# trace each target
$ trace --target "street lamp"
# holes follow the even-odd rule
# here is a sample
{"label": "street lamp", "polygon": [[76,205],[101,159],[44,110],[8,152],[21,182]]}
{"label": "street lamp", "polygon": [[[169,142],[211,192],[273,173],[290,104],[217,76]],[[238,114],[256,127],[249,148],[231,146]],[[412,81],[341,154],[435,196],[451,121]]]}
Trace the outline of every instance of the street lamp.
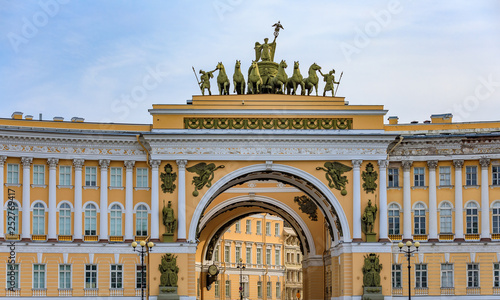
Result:
{"label": "street lamp", "polygon": [[411,251],[411,246],[413,245],[411,241],[407,241],[406,244],[406,250],[403,250],[403,246],[404,246],[403,242],[399,242],[398,247],[400,248],[400,252],[403,252],[407,258],[408,266],[408,281],[409,295],[408,299],[411,300],[411,271],[410,258],[413,253],[418,251],[420,244],[418,241],[414,243],[415,249]]}
{"label": "street lamp", "polygon": [[243,291],[244,293],[243,286],[242,277],[242,273],[245,268],[245,264],[243,264],[242,258],[240,258],[238,263],[237,264],[237,268],[240,269],[240,285],[239,289],[240,295],[240,300],[244,299],[243,298]]}
{"label": "street lamp", "polygon": [[141,241],[139,244],[141,247],[140,249],[136,249],[137,245],[138,247],[138,243],[134,241],[131,245],[133,247],[133,251],[139,253],[141,257],[141,300],[145,299],[144,298],[145,279],[144,264],[144,256],[151,251],[154,244],[153,242],[148,242],[147,245],[145,241]]}

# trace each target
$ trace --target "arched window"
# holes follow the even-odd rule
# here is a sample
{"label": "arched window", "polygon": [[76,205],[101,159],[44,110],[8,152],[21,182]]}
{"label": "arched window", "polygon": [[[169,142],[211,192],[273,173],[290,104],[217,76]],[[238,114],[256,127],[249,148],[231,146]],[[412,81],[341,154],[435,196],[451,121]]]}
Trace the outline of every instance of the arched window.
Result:
{"label": "arched window", "polygon": [[122,213],[121,208],[118,204],[114,204],[111,208],[110,215],[110,235],[113,236],[121,236],[122,234]]}
{"label": "arched window", "polygon": [[474,202],[470,201],[472,202],[467,203],[466,208],[466,233],[469,234],[477,234],[478,232],[478,205]]}
{"label": "arched window", "polygon": [[60,205],[59,214],[59,235],[71,235],[71,208],[69,204],[68,203],[64,203]]}
{"label": "arched window", "polygon": [[148,212],[146,206],[142,205],[141,205],[137,207],[136,212],[136,235],[139,236],[147,236],[148,234]]}
{"label": "arched window", "polygon": [[93,204],[87,204],[84,211],[85,217],[84,223],[85,225],[85,235],[97,235],[97,228],[96,223],[97,225],[97,210],[95,205]]}
{"label": "arched window", "polygon": [[440,232],[443,233],[452,233],[452,207],[450,203],[446,202],[442,202],[440,206]]}
{"label": "arched window", "polygon": [[34,205],[33,212],[33,235],[44,235],[45,233],[45,208],[43,204],[41,203],[37,203]]}
{"label": "arched window", "polygon": [[399,235],[400,233],[400,210],[398,205],[393,203],[389,205],[388,212],[389,230],[389,234],[394,235]]}
{"label": "arched window", "polygon": [[19,207],[17,203],[13,201],[10,201],[6,204],[8,205],[7,209],[8,213],[8,218],[6,234],[19,234]]}
{"label": "arched window", "polygon": [[493,233],[495,234],[499,234],[500,232],[500,202],[495,202],[492,209],[492,217]]}
{"label": "arched window", "polygon": [[414,234],[417,235],[425,235],[426,233],[426,211],[425,207],[422,203],[418,203],[415,205],[414,214]]}

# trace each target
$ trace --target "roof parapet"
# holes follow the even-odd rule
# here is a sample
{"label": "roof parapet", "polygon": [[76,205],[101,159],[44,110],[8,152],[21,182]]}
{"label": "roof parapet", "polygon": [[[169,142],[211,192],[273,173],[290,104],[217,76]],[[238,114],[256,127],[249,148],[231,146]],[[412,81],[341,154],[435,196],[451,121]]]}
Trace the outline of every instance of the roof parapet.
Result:
{"label": "roof parapet", "polygon": [[453,115],[450,113],[447,113],[443,114],[437,114],[431,115],[431,122],[436,124],[437,123],[452,123],[452,121]]}

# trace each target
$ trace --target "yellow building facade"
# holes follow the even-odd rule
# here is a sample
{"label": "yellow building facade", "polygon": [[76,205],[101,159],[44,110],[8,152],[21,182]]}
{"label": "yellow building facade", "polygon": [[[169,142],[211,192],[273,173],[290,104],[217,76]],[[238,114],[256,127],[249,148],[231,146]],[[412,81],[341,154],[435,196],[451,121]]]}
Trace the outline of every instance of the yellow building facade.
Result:
{"label": "yellow building facade", "polygon": [[[248,299],[278,299],[277,286],[282,300],[288,295],[286,285],[298,281],[302,299],[361,299],[363,292],[363,265],[365,257],[372,253],[378,255],[381,265],[381,291],[386,299],[406,298],[409,294],[438,299],[451,295],[491,299],[500,293],[500,259],[498,248],[500,237],[500,122],[453,123],[451,114],[433,115],[428,123],[399,124],[394,116],[384,125],[387,112],[382,105],[351,105],[344,98],[262,94],[257,95],[195,96],[185,105],[152,105],[152,124],[120,124],[90,123],[78,118],[71,120],[36,120],[17,112],[9,118],[0,119],[0,183],[3,187],[0,226],[1,252],[0,281],[6,282],[6,289],[0,289],[0,297],[11,299],[36,296],[51,299],[70,297],[132,298],[141,294],[141,259],[130,247],[131,241],[150,240],[156,244],[146,258],[146,292],[154,299],[159,295],[160,273],[158,266],[164,253],[175,254],[178,267],[178,293],[181,299],[239,299],[239,275],[237,252],[247,266],[244,283]],[[418,241],[422,244],[411,260],[411,287],[409,291],[406,259],[397,246],[398,241]],[[170,200],[177,223],[172,242],[167,242],[161,211]],[[375,240],[368,243],[362,220],[369,200],[377,207],[374,224]],[[288,223],[295,233],[294,259],[286,260],[285,226],[280,226],[280,236],[276,236],[274,225]],[[174,188],[164,189],[166,173],[175,173]],[[219,274],[209,277],[208,267],[215,264]],[[261,221],[262,236],[257,234],[257,220]],[[250,234],[246,234],[246,220],[251,220]],[[270,234],[265,233],[269,221]]]}

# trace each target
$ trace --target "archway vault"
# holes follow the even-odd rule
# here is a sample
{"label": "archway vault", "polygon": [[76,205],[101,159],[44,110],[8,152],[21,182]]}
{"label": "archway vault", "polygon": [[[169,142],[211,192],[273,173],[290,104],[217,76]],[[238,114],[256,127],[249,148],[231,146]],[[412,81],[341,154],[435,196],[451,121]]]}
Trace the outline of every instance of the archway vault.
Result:
{"label": "archway vault", "polygon": [[231,187],[252,180],[274,180],[295,186],[310,197],[317,205],[320,209],[325,217],[331,234],[334,240],[338,241],[339,237],[338,231],[342,232],[342,240],[346,242],[351,242],[350,229],[346,216],[339,202],[330,189],[317,178],[307,172],[291,166],[269,163],[258,164],[241,168],[226,175],[212,185],[202,197],[195,210],[190,223],[188,239],[192,242],[196,242],[197,235],[202,221],[203,215],[211,202],[219,195]]}

